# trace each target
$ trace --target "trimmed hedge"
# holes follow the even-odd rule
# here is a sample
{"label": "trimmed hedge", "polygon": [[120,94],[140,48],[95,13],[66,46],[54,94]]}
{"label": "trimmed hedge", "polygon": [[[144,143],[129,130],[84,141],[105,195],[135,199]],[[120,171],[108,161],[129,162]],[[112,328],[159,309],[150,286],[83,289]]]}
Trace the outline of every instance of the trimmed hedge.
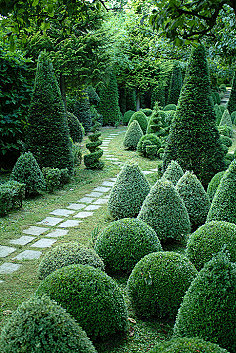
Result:
{"label": "trimmed hedge", "polygon": [[101,136],[101,132],[99,131],[101,124],[95,119],[92,120],[93,125],[91,128],[91,133],[88,137],[90,141],[90,142],[86,143],[86,147],[90,152],[90,154],[84,155],[84,163],[86,167],[86,168],[94,170],[95,169],[102,169],[105,165],[104,161],[101,161],[100,158],[101,158],[103,154],[103,150],[99,147],[102,143],[102,141],[98,138]]}
{"label": "trimmed hedge", "polygon": [[66,266],[75,264],[88,265],[104,270],[104,264],[102,260],[94,250],[87,248],[83,245],[78,243],[63,243],[48,251],[44,256],[39,265],[38,272],[38,276],[40,280],[44,279],[51,273],[58,269]]}
{"label": "trimmed hedge", "polygon": [[176,111],[177,106],[175,105],[177,104],[169,104],[165,106],[163,110],[164,111],[168,111],[172,110]]}
{"label": "trimmed hedge", "polygon": [[95,349],[87,335],[82,329],[68,313],[54,301],[45,296],[41,297],[35,296],[22,303],[12,315],[2,329],[0,339],[1,353],[21,353],[25,352],[30,353],[69,353],[73,352],[78,353],[96,353]]}
{"label": "trimmed hedge", "polygon": [[173,69],[173,73],[172,71],[170,86],[168,94],[168,104],[173,104],[177,105],[180,93],[182,86],[183,81],[182,76],[181,68],[179,64],[177,62]]}
{"label": "trimmed hedge", "polygon": [[133,120],[131,124],[128,125],[128,128],[125,134],[124,140],[123,143],[124,147],[129,150],[136,150],[138,143],[140,139],[143,135],[143,132],[137,120]]}
{"label": "trimmed hedge", "polygon": [[229,109],[230,114],[234,111],[236,111],[236,74],[234,73],[233,81],[232,86],[232,87],[229,99],[227,106],[228,111]]}
{"label": "trimmed hedge", "polygon": [[109,273],[122,272],[130,273],[138,261],[146,255],[153,252],[161,251],[162,249],[160,242],[154,230],[143,221],[133,218],[125,218],[120,220],[119,220],[112,223],[101,232],[98,237],[95,244],[95,250],[104,261],[106,269]]}
{"label": "trimmed hedge", "polygon": [[132,306],[137,314],[142,317],[174,318],[181,303],[184,295],[186,291],[197,274],[196,270],[192,263],[183,255],[172,252],[166,251],[164,252],[157,252],[147,255],[137,263],[130,276],[127,283],[127,290]]}
{"label": "trimmed hedge", "polygon": [[124,125],[127,125],[128,124],[130,119],[135,112],[136,111],[130,110],[128,110],[128,111],[124,113],[123,120]]}
{"label": "trimmed hedge", "polygon": [[9,181],[3,184],[0,184],[0,216],[2,216],[6,215],[9,211],[22,207],[22,200],[24,199],[25,195],[25,185],[24,183],[20,183],[16,181],[12,180]]}
{"label": "trimmed hedge", "polygon": [[73,113],[67,112],[67,118],[70,135],[74,143],[77,142],[81,143],[84,135],[85,133],[85,131],[82,125],[79,120]]}
{"label": "trimmed hedge", "polygon": [[214,175],[213,177],[208,185],[207,189],[207,193],[209,197],[211,203],[218,187],[223,176],[225,172],[226,171],[222,171]]}
{"label": "trimmed hedge", "polygon": [[229,127],[231,130],[233,127],[231,117],[229,112],[228,109],[225,109],[225,110],[222,116],[219,126],[223,126],[225,125]]}
{"label": "trimmed hedge", "polygon": [[131,123],[135,120],[138,122],[143,132],[143,134],[146,134],[147,127],[148,123],[146,115],[141,111],[136,111],[138,112],[135,112],[132,116],[129,121],[128,125],[129,127]]}
{"label": "trimmed hedge", "polygon": [[172,182],[174,186],[175,185],[176,185],[179,180],[184,174],[183,170],[177,161],[172,160],[169,164],[166,170],[163,175],[163,179],[164,178]]}
{"label": "trimmed hedge", "polygon": [[88,265],[72,265],[61,268],[52,273],[43,280],[36,291],[36,295],[41,295],[46,294],[67,310],[81,326],[86,332],[89,337],[93,340],[104,337],[108,337],[113,334],[125,333],[127,329],[127,311],[125,302],[122,294],[117,284],[106,274],[100,270]]}
{"label": "trimmed hedge", "polygon": [[227,147],[231,147],[232,145],[232,139],[230,137],[222,135],[220,135],[220,139],[221,143],[227,146]]}
{"label": "trimmed hedge", "polygon": [[[156,148],[158,151],[161,146],[161,140],[154,134],[147,134],[143,136],[142,136],[138,143],[137,148],[137,152],[141,155],[148,158],[148,156],[149,156],[147,152],[148,152],[146,147],[149,146],[156,146]],[[148,143],[145,142],[148,141]]]}
{"label": "trimmed hedge", "polygon": [[151,116],[151,115],[153,111],[152,109],[148,108],[143,108],[139,110],[142,111],[147,117]]}

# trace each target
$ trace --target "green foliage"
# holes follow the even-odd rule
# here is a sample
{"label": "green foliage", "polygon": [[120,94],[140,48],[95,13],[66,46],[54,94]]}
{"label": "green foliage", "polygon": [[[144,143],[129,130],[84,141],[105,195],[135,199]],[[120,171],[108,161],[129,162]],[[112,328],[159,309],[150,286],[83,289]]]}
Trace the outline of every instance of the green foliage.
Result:
{"label": "green foliage", "polygon": [[[168,105],[172,104],[177,105],[178,101],[178,100],[182,86],[182,75],[181,68],[179,64],[176,64],[173,69],[168,96]],[[172,109],[175,110],[177,109]]]}
{"label": "green foliage", "polygon": [[22,201],[25,196],[25,184],[12,180],[9,181],[5,183],[1,184],[0,185],[0,216],[3,216],[7,214],[10,210],[22,207]]}
{"label": "green foliage", "polygon": [[230,137],[222,135],[220,135],[220,139],[221,143],[227,146],[227,147],[231,147],[232,145],[232,141]]}
{"label": "green foliage", "polygon": [[100,98],[97,93],[93,87],[94,86],[89,85],[91,86],[88,86],[87,91],[89,99],[90,106],[91,105],[93,105],[97,107],[100,101]]}
{"label": "green foliage", "polygon": [[127,329],[127,311],[123,296],[117,284],[110,277],[100,270],[88,265],[70,265],[57,270],[52,273],[43,280],[35,293],[39,296],[45,294],[62,306],[67,312],[71,314],[78,323],[86,332],[89,337],[93,340],[99,338],[108,337],[113,334],[125,333]]}
{"label": "green foliage", "polygon": [[155,156],[157,153],[157,149],[158,151],[161,146],[161,142],[159,138],[154,134],[149,133],[143,136],[142,136],[138,143],[137,148],[137,152],[141,155],[145,157],[149,158],[149,155],[147,150],[147,146],[156,146],[156,151]]}
{"label": "green foliage", "polygon": [[235,334],[236,312],[236,264],[229,261],[228,257],[224,254],[220,253],[217,257],[208,262],[193,281],[185,295],[177,316],[174,328],[174,334],[184,337],[193,337],[198,336],[199,338],[206,339],[221,346],[231,352],[235,352],[236,347]]}
{"label": "green foliage", "polygon": [[138,112],[135,112],[132,116],[129,121],[128,125],[129,127],[131,123],[135,120],[138,122],[143,132],[143,134],[145,134],[147,129],[147,124],[148,124],[146,115],[141,111],[136,111]]}
{"label": "green foliage", "polygon": [[147,117],[151,116],[152,112],[153,112],[152,109],[148,108],[144,108],[139,110],[142,111]]}
{"label": "green foliage", "polygon": [[165,111],[173,110],[176,111],[176,107],[177,108],[175,104],[170,104],[166,105],[163,109]]}
{"label": "green foliage", "polygon": [[87,90],[83,90],[78,92],[76,96],[68,97],[67,100],[67,109],[73,113],[78,119],[84,128],[85,134],[88,134],[90,131],[92,123],[91,111],[90,109],[89,96]]}
{"label": "green foliage", "polygon": [[216,125],[218,126],[220,123],[222,116],[223,113],[222,112],[219,105],[217,104],[214,105],[214,109],[216,116]]}
{"label": "green foliage", "polygon": [[78,243],[63,243],[48,251],[44,256],[39,265],[38,270],[38,276],[41,280],[46,278],[49,274],[58,269],[70,265],[79,264],[84,265],[88,265],[104,270],[104,263],[94,250],[87,248],[83,245]]}
{"label": "green foliage", "polygon": [[108,201],[108,210],[111,216],[116,219],[125,218],[131,218],[137,216],[144,201],[150,190],[150,186],[146,178],[137,164],[126,163],[118,175],[117,179],[110,193]]}
{"label": "green foliage", "polygon": [[46,167],[42,169],[42,171],[44,178],[46,186],[46,190],[50,193],[59,188],[61,183],[60,184],[61,172],[59,168],[54,168]]}
{"label": "green foliage", "polygon": [[229,99],[227,106],[227,110],[228,109],[230,114],[234,111],[236,111],[236,74],[234,73],[234,74],[233,80],[232,87]]}
{"label": "green foliage", "polygon": [[183,296],[194,278],[198,274],[192,263],[183,255],[172,252],[166,251],[148,254],[137,263],[130,276],[127,283],[127,290],[132,306],[137,314],[142,317],[147,317],[174,318],[181,303]]}
{"label": "green foliage", "polygon": [[128,126],[128,128],[125,134],[124,140],[123,143],[124,147],[129,150],[136,150],[139,140],[142,138],[143,134],[143,132],[137,120],[133,120]]}
{"label": "green foliage", "polygon": [[236,124],[236,111],[233,111],[231,114],[231,119],[234,125]]}
{"label": "green foliage", "polygon": [[232,127],[232,122],[231,117],[229,113],[228,109],[225,109],[225,110],[222,116],[219,126],[223,126],[225,125],[231,129],[232,131],[233,125]]}
{"label": "green foliage", "polygon": [[230,126],[224,125],[220,125],[222,126],[217,126],[217,128],[219,132],[220,135],[222,135],[230,137],[232,136],[232,128],[228,127]]}
{"label": "green foliage", "polygon": [[70,135],[74,143],[77,142],[81,143],[84,135],[85,133],[85,131],[82,125],[79,121],[78,119],[73,113],[67,112],[67,118]]}
{"label": "green foliage", "polygon": [[84,163],[87,169],[102,169],[104,166],[104,162],[100,160],[103,154],[103,150],[99,147],[102,143],[102,141],[98,138],[101,136],[101,132],[99,130],[101,124],[99,123],[95,120],[93,120],[93,125],[91,129],[92,134],[89,135],[89,140],[92,141],[86,144],[86,148],[90,150],[90,154],[86,155],[84,155]]}
{"label": "green foliage", "polygon": [[25,191],[26,197],[40,193],[39,192],[39,191],[45,188],[45,182],[44,177],[36,160],[31,152],[27,152],[27,153],[22,154],[18,159],[12,171],[10,178],[12,180],[18,181],[20,183],[24,183],[25,185]]}
{"label": "green foliage", "polygon": [[166,170],[163,175],[163,179],[164,178],[172,182],[174,186],[175,185],[176,185],[179,180],[184,174],[183,170],[177,161],[172,160],[169,164]]}
{"label": "green foliage", "polygon": [[149,119],[147,128],[146,133],[149,134],[155,134],[158,136],[164,135],[165,134],[165,130],[163,128],[164,123],[163,125],[162,119],[159,108],[158,103],[156,103],[154,107],[153,112]]}
{"label": "green foliage", "polygon": [[208,185],[207,189],[207,193],[211,202],[212,202],[213,199],[217,189],[223,176],[225,172],[226,171],[221,171],[213,176],[213,177]]}
{"label": "green foliage", "polygon": [[120,220],[113,222],[100,233],[95,244],[95,251],[102,257],[108,272],[111,273],[121,272],[130,273],[138,261],[146,255],[153,252],[162,251],[162,248],[159,240],[154,230],[143,221],[133,218],[125,218]]}
{"label": "green foliage", "polygon": [[135,90],[131,88],[127,88],[126,91],[126,108],[127,110],[131,110],[135,112],[136,110],[136,94]]}
{"label": "green foliage", "polygon": [[130,110],[126,111],[124,114],[123,121],[124,125],[127,125],[128,124],[130,119],[135,112],[136,111]]}
{"label": "green foliage", "polygon": [[158,237],[162,242],[166,242],[168,240],[174,240],[181,241],[190,231],[190,222],[187,210],[182,199],[180,197],[173,184],[169,181],[164,179],[159,179],[151,189],[144,202],[139,213],[138,218],[150,225],[156,232]]}
{"label": "green foliage", "polygon": [[164,84],[162,82],[158,82],[160,83],[152,90],[151,102],[151,106],[154,107],[156,102],[158,102],[161,108],[165,106],[166,97],[165,99],[165,91]]}
{"label": "green foliage", "polygon": [[152,160],[156,158],[157,158],[159,149],[157,145],[147,144],[145,149],[146,151],[147,158],[152,159]]}
{"label": "green foliage", "polygon": [[225,84],[220,84],[219,89],[219,91],[221,91],[225,93],[227,89]]}
{"label": "green foliage", "polygon": [[0,338],[0,345],[2,348],[1,353],[21,353],[23,352],[32,353],[38,352],[41,353],[55,352],[60,353],[71,353],[72,351],[76,353],[96,353],[95,349],[87,335],[69,314],[60,306],[54,301],[45,296],[41,297],[34,296],[21,304],[9,319],[3,328]]}

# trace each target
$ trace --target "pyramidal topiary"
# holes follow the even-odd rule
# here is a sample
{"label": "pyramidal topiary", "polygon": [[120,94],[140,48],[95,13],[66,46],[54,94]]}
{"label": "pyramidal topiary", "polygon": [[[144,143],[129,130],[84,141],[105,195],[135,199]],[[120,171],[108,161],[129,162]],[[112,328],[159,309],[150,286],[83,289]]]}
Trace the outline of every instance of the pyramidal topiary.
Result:
{"label": "pyramidal topiary", "polygon": [[140,139],[143,135],[143,132],[137,120],[135,120],[129,125],[124,138],[123,144],[126,149],[132,150],[136,150],[138,143]]}
{"label": "pyramidal topiary", "polygon": [[177,106],[178,100],[182,86],[182,75],[181,68],[179,64],[176,64],[174,67],[171,78],[170,86],[168,96],[168,104],[176,104]]}
{"label": "pyramidal topiary", "polygon": [[173,333],[178,336],[197,337],[216,343],[230,352],[236,352],[236,346],[235,334],[236,324],[236,263],[231,263],[226,254],[221,252],[214,258],[206,264],[193,281],[185,295],[177,315]]}
{"label": "pyramidal topiary", "polygon": [[231,91],[229,99],[227,106],[228,111],[229,109],[230,114],[234,111],[236,111],[236,75],[234,72],[233,82]]}
{"label": "pyramidal topiary", "polygon": [[207,218],[208,222],[213,220],[224,221],[236,224],[236,206],[235,208],[236,202],[236,160],[233,160],[221,179],[220,183],[214,196]]}
{"label": "pyramidal topiary", "polygon": [[145,200],[139,213],[138,218],[144,221],[148,224],[155,230],[160,241],[164,242],[168,240],[182,240],[190,231],[191,227],[188,213],[183,201],[172,183],[165,179],[159,179],[151,189]]}
{"label": "pyramidal topiary", "polygon": [[186,171],[184,175],[180,178],[176,186],[176,189],[184,202],[188,212],[190,220],[192,230],[196,229],[200,226],[205,223],[207,215],[209,211],[210,207],[210,201],[208,196],[201,183],[198,179],[192,172]]}
{"label": "pyramidal topiary", "polygon": [[176,185],[178,181],[184,174],[183,170],[177,161],[172,160],[169,164],[166,170],[163,175],[163,179],[164,178],[170,181],[175,185]]}
{"label": "pyramidal topiary", "polygon": [[146,178],[137,164],[126,163],[119,174],[115,183],[110,193],[108,201],[108,210],[112,217],[116,219],[137,217],[137,216],[146,197],[150,190],[150,186]]}
{"label": "pyramidal topiary", "polygon": [[231,117],[228,109],[226,109],[223,114],[221,119],[220,122],[219,126],[225,125],[232,129],[233,127]]}
{"label": "pyramidal topiary", "polygon": [[220,125],[219,124],[222,117],[222,112],[218,104],[216,104],[214,105],[214,109],[216,116],[216,125]]}
{"label": "pyramidal topiary", "polygon": [[223,176],[225,171],[221,171],[214,175],[209,184],[208,183],[207,192],[207,193],[209,197],[211,203],[218,187]]}

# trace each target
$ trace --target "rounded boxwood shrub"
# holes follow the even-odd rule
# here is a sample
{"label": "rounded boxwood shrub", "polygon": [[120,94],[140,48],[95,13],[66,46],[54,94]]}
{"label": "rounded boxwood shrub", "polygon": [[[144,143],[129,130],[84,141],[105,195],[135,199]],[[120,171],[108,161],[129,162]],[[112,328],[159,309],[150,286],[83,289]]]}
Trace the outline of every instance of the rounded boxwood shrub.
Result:
{"label": "rounded boxwood shrub", "polygon": [[82,125],[79,121],[79,120],[73,113],[67,112],[67,118],[70,135],[74,143],[77,142],[81,143],[84,135],[85,133],[85,131]]}
{"label": "rounded boxwood shrub", "polygon": [[134,113],[130,119],[129,122],[128,126],[130,126],[130,125],[134,120],[138,121],[139,124],[143,132],[143,134],[145,134],[147,129],[147,125],[148,123],[146,115],[141,111],[138,111]]}
{"label": "rounded boxwood shrub", "polygon": [[166,111],[172,110],[176,111],[177,106],[174,104],[169,104],[165,106],[163,110]]}
{"label": "rounded boxwood shrub", "polygon": [[206,339],[217,344],[231,352],[236,352],[235,328],[236,320],[236,264],[229,261],[228,257],[224,253],[220,253],[214,258],[208,262],[193,281],[186,293],[177,315],[174,330],[174,335],[185,337],[193,337],[198,336],[199,338]]}
{"label": "rounded boxwood shrub", "polygon": [[150,225],[156,232],[159,239],[164,242],[168,240],[175,240],[180,241],[184,239],[186,235],[190,233],[191,226],[188,213],[183,201],[175,188],[171,182],[164,179],[159,179],[151,189],[144,202],[139,213],[138,218]]}
{"label": "rounded boxwood shrub", "polygon": [[154,134],[147,134],[142,137],[141,138],[138,143],[137,148],[137,152],[141,155],[145,157],[147,157],[147,153],[146,146],[147,146],[145,142],[148,141],[148,145],[150,146],[151,145],[157,146],[157,151],[161,146],[161,142],[160,138],[159,138]]}
{"label": "rounded boxwood shrub", "polygon": [[128,111],[124,113],[123,119],[123,123],[126,125],[128,124],[130,119],[135,112],[136,111],[130,110],[128,110]]}
{"label": "rounded boxwood shrub", "polygon": [[124,139],[123,144],[126,149],[132,150],[136,150],[138,143],[143,134],[142,130],[138,122],[139,121],[134,120],[128,127],[127,131],[126,131]]}
{"label": "rounded boxwood shrub", "polygon": [[65,266],[76,264],[88,265],[104,270],[104,264],[102,260],[94,250],[87,248],[83,245],[78,243],[65,243],[61,244],[50,250],[45,254],[39,265],[38,271],[38,275],[39,279],[43,279],[51,273],[56,270]]}
{"label": "rounded boxwood shrub", "polygon": [[130,273],[135,265],[141,258],[150,253],[163,250],[162,249],[160,242],[154,230],[143,221],[133,218],[126,218],[119,220],[112,223],[101,232],[98,237],[95,244],[95,251],[102,257],[108,272],[123,272]]}
{"label": "rounded boxwood shrub", "polygon": [[175,185],[176,185],[178,181],[184,174],[183,170],[177,161],[172,160],[169,164],[166,170],[163,175],[163,179],[164,178],[170,181]]}
{"label": "rounded boxwood shrub", "polygon": [[194,266],[184,255],[172,252],[167,251],[148,254],[137,263],[130,276],[127,283],[127,290],[132,306],[137,314],[142,317],[151,317],[174,318],[181,303],[184,295],[186,291],[197,274],[197,271]]}
{"label": "rounded boxwood shrub", "polygon": [[3,328],[0,337],[1,353],[20,353],[24,352],[31,353],[47,353],[51,352],[56,353],[69,353],[73,352],[80,353],[97,353],[92,343],[80,326],[75,321],[65,310],[54,301],[50,300],[47,296],[38,297],[34,296],[20,305],[10,318]]}
{"label": "rounded boxwood shrub", "polygon": [[207,189],[207,193],[209,197],[210,201],[212,201],[216,191],[224,174],[225,171],[222,171],[214,175],[213,177],[208,185]]}
{"label": "rounded boxwood shrub", "polygon": [[230,137],[222,135],[220,135],[220,139],[221,143],[227,146],[227,147],[231,147],[232,145],[232,141]]}
{"label": "rounded boxwood shrub", "polygon": [[100,270],[88,265],[70,265],[57,270],[52,273],[43,280],[36,291],[37,296],[45,294],[62,306],[69,313],[74,317],[78,323],[86,332],[89,337],[93,340],[115,334],[124,333],[127,329],[127,311],[123,296],[117,284],[106,274]]}
{"label": "rounded boxwood shrub", "polygon": [[141,111],[148,117],[152,115],[153,110],[149,108],[144,108],[139,110]]}
{"label": "rounded boxwood shrub", "polygon": [[199,228],[193,233],[189,237],[186,250],[186,255],[199,271],[204,265],[204,264],[212,259],[213,255],[219,252],[225,247],[229,252],[231,261],[236,262],[236,250],[235,246],[236,242],[236,225],[234,224],[222,221],[212,221],[205,224]]}
{"label": "rounded boxwood shrub", "polygon": [[210,342],[205,341],[196,337],[192,338],[183,337],[176,337],[168,341],[162,342],[158,344],[152,349],[148,352],[151,353],[194,353],[198,352],[205,353],[229,353],[229,352],[215,344]]}
{"label": "rounded boxwood shrub", "polygon": [[144,201],[150,190],[150,186],[145,176],[137,164],[132,164],[126,163],[121,170],[113,187],[111,190],[108,201],[108,210],[111,216],[116,219],[125,218],[129,218],[136,217],[138,214]]}

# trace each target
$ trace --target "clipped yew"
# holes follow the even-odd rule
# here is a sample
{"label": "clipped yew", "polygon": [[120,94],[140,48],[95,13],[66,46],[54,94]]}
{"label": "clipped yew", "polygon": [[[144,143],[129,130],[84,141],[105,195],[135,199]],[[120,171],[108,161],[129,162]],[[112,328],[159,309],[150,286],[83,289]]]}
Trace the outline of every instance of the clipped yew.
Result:
{"label": "clipped yew", "polygon": [[138,111],[134,113],[131,117],[128,124],[129,127],[131,123],[135,120],[138,122],[142,130],[143,134],[146,134],[147,127],[148,123],[146,115],[141,111]]}
{"label": "clipped yew", "polygon": [[207,192],[207,193],[209,197],[211,203],[218,187],[223,176],[225,171],[221,171],[214,175],[209,184],[208,183]]}
{"label": "clipped yew", "polygon": [[179,64],[178,63],[174,66],[171,78],[170,86],[168,96],[168,104],[173,104],[177,105],[178,101],[178,100],[182,86],[183,81],[182,76],[181,68]]}
{"label": "clipped yew", "polygon": [[137,120],[134,120],[128,127],[127,131],[126,131],[123,143],[124,147],[129,150],[136,150],[138,143],[140,139],[143,135],[143,132]]}
{"label": "clipped yew", "polygon": [[102,141],[98,138],[101,136],[101,132],[99,130],[101,124],[95,119],[92,120],[93,125],[91,129],[91,133],[88,138],[91,141],[86,144],[86,148],[90,151],[90,154],[88,154],[84,155],[84,163],[87,169],[102,169],[104,166],[104,162],[100,160],[103,154],[103,150],[99,147],[102,143]]}
{"label": "clipped yew", "polygon": [[70,135],[74,143],[79,142],[77,143],[81,143],[85,132],[83,127],[81,123],[80,123],[78,119],[73,113],[67,112],[67,118],[69,129]]}
{"label": "clipped yew", "polygon": [[177,161],[172,160],[169,164],[166,170],[163,175],[163,179],[164,178],[172,182],[174,186],[175,185],[176,185],[178,181],[184,174],[183,170]]}

